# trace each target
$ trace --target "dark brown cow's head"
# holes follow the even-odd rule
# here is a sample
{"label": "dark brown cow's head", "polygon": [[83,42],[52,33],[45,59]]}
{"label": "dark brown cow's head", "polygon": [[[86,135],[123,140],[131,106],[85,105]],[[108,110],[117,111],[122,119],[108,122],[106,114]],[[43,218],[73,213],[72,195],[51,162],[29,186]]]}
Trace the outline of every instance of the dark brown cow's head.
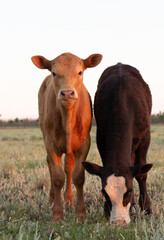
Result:
{"label": "dark brown cow's head", "polygon": [[54,59],[55,60],[50,61],[45,58],[41,56],[33,56],[32,58],[32,62],[39,68],[43,69],[47,69],[51,72],[53,79],[53,83],[54,89],[57,99],[61,102],[63,106],[72,106],[74,102],[75,103],[79,96],[80,91],[82,87],[83,79],[83,73],[85,69],[97,66],[100,62],[102,58],[102,55],[98,54],[94,54],[88,57],[87,59],[83,60],[76,56],[70,53],[65,53]]}
{"label": "dark brown cow's head", "polygon": [[132,182],[134,177],[138,175],[145,174],[151,169],[152,165],[153,164],[147,164],[143,166],[125,167],[109,167],[107,168],[99,166],[99,165],[87,162],[83,162],[84,167],[89,173],[97,175],[101,178],[102,184],[102,192],[106,200],[104,207],[105,217],[109,218],[110,222],[115,224],[122,225],[122,226],[128,224],[130,221],[129,210],[131,197],[133,190]]}

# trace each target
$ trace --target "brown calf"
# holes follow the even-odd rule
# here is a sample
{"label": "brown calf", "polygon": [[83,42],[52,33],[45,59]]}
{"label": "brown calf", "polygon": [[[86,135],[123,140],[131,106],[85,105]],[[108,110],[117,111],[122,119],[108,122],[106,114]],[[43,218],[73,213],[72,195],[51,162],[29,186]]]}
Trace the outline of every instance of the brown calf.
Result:
{"label": "brown calf", "polygon": [[[84,170],[81,163],[86,160],[90,145],[90,137],[89,133],[91,125],[91,104],[89,95],[83,83],[83,73],[85,69],[97,66],[103,57],[99,54],[94,54],[83,60],[69,53],[65,53],[50,61],[41,56],[36,56],[32,57],[32,61],[38,68],[47,69],[52,73],[43,82],[40,88],[38,96],[39,102],[39,119],[40,127],[42,131],[47,152],[47,158],[51,179],[50,199],[54,202],[53,211],[53,221],[62,220],[63,216],[63,211],[61,197],[61,191],[65,181],[65,175],[66,173],[66,188],[64,196],[67,205],[73,205],[72,178],[77,191],[77,198],[75,211],[78,219],[86,219],[86,210],[83,198]],[[65,154],[65,164],[64,166],[65,174],[62,168],[61,157],[64,152]]]}

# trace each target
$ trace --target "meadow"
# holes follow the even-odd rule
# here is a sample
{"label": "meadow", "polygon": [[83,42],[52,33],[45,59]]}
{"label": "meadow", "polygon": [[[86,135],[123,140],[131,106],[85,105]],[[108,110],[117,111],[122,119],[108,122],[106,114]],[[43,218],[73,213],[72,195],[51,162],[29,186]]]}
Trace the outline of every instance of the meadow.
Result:
{"label": "meadow", "polygon": [[[116,240],[120,239],[133,240],[163,240],[164,238],[164,182],[164,125],[151,125],[151,143],[148,154],[147,161],[154,164],[148,175],[147,186],[152,202],[153,215],[145,217],[139,208],[131,217],[131,223],[125,227],[109,225],[103,214],[103,205],[104,200],[101,194],[101,183],[99,178],[86,173],[86,178],[84,190],[85,201],[87,209],[87,220],[83,223],[77,222],[75,218],[75,213],[74,209],[64,208],[64,219],[62,223],[52,223],[51,206],[49,203],[49,196],[50,180],[49,173],[46,161],[46,154],[41,133],[39,128],[6,128],[0,129],[0,240],[10,240],[14,239],[23,240],[82,240],[86,239],[101,240]],[[100,164],[102,163],[96,146],[96,128],[92,127],[91,135],[92,143],[90,151],[87,160]],[[137,182],[134,181],[135,190],[137,199],[139,194]]]}

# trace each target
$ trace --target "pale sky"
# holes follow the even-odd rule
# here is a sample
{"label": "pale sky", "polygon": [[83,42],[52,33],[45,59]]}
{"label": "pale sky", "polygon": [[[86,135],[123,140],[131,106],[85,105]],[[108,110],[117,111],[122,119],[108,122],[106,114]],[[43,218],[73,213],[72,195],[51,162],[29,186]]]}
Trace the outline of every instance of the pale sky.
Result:
{"label": "pale sky", "polygon": [[84,0],[82,1],[74,0],[8,0],[4,1],[0,0],[0,87],[0,109],[1,119],[28,118],[38,118],[38,102],[37,98],[38,90],[43,80],[50,73],[46,70],[41,70],[37,68],[32,64],[31,59],[32,55],[42,55],[50,60],[65,52],[70,52],[84,59],[94,53],[99,53],[103,55],[103,60],[97,67],[86,70],[84,76],[84,83],[91,95],[93,100],[99,77],[106,68],[119,62],[131,65],[137,68],[151,89],[153,100],[153,107],[152,112],[157,113],[164,110],[164,0]]}

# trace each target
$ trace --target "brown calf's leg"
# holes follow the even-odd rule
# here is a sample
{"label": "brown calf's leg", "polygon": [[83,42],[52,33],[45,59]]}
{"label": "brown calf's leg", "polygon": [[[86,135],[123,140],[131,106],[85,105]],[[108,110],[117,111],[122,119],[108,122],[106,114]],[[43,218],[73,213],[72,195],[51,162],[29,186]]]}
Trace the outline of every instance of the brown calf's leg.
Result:
{"label": "brown calf's leg", "polygon": [[83,192],[83,187],[85,179],[85,175],[83,165],[82,167],[82,162],[85,161],[89,150],[90,144],[90,137],[89,135],[86,141],[82,147],[74,154],[75,156],[75,165],[72,176],[73,178],[73,182],[76,188],[77,194],[76,206],[75,210],[76,214],[76,218],[81,221],[86,219],[86,209],[84,201]]}
{"label": "brown calf's leg", "polygon": [[68,206],[72,205],[73,207],[73,199],[72,182],[72,173],[74,166],[74,155],[72,154],[70,154],[65,156],[65,165],[64,169],[66,174],[67,181],[66,182],[66,188],[64,196],[65,197],[66,205]]}
{"label": "brown calf's leg", "polygon": [[50,197],[54,204],[53,209],[53,220],[56,221],[61,221],[63,218],[63,210],[61,198],[61,191],[65,181],[65,175],[63,170],[61,166],[61,157],[59,157],[54,153],[50,153],[52,154],[49,154],[47,159],[51,178],[51,184]]}
{"label": "brown calf's leg", "polygon": [[76,188],[77,197],[76,202],[76,206],[75,210],[76,214],[76,218],[81,221],[86,219],[86,209],[83,196],[83,187],[85,179],[84,170],[82,166],[81,161],[75,160],[75,167],[73,171],[73,181]]}

